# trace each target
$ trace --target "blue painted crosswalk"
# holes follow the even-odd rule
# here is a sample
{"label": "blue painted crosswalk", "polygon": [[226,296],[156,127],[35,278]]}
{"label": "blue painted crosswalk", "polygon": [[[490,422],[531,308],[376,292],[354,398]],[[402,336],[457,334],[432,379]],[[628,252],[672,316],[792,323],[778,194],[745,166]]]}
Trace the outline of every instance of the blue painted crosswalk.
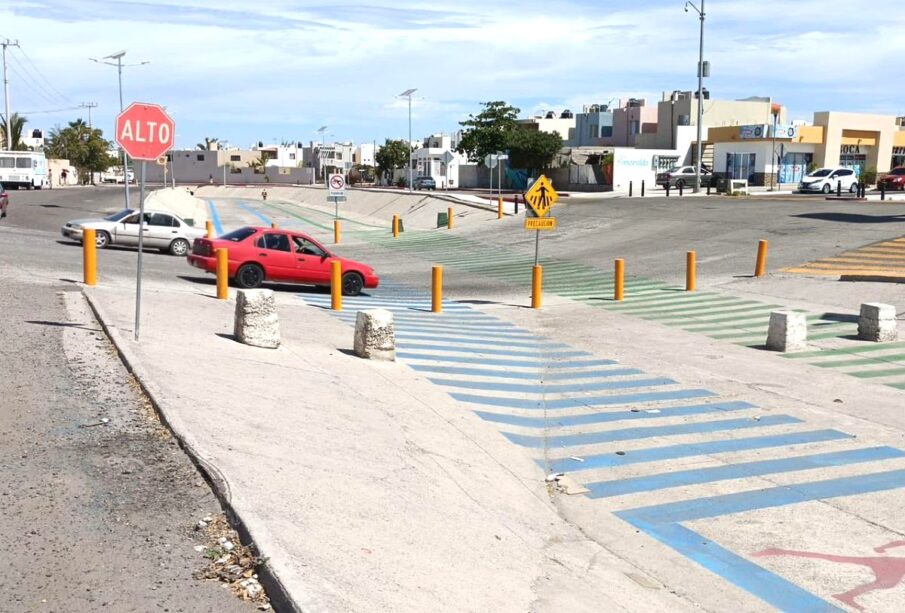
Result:
{"label": "blue painted crosswalk", "polygon": [[[776,607],[799,611],[837,609],[824,595],[817,595],[745,557],[749,552],[735,552],[707,539],[683,522],[842,496],[905,488],[905,470],[878,471],[876,463],[905,461],[905,452],[888,446],[867,445],[844,431],[812,425],[791,415],[770,411],[742,399],[726,398],[707,388],[684,386],[681,382],[547,339],[467,305],[451,303],[441,314],[431,313],[424,296],[388,283],[376,295],[344,299],[344,311],[332,313],[344,322],[354,324],[356,308],[385,308],[394,312],[397,337],[397,359],[419,373],[489,425],[499,429],[506,441],[523,449],[547,473],[567,473],[588,489],[585,495],[596,504],[718,576]],[[792,486],[751,487],[755,480],[778,475],[801,475]],[[302,295],[308,305],[328,309],[329,295]],[[652,306],[650,316],[680,316],[683,308]],[[826,471],[863,467],[857,475],[826,479]],[[667,501],[638,507],[639,494]],[[726,495],[716,484],[735,484],[736,491]]]}

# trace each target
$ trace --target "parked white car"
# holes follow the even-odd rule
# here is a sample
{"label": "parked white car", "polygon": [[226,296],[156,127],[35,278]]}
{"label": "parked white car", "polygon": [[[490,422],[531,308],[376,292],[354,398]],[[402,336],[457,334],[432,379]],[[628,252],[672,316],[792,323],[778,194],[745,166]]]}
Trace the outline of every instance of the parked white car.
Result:
{"label": "parked white car", "polygon": [[840,182],[842,191],[854,193],[857,191],[858,177],[852,169],[846,168],[821,168],[804,176],[799,184],[798,188],[800,192],[821,192],[827,194],[837,191],[837,186]]}
{"label": "parked white car", "polygon": [[[143,245],[149,248],[156,248],[180,257],[188,254],[195,239],[205,236],[206,230],[196,228],[172,213],[155,210],[144,210]],[[138,246],[140,212],[129,209],[125,209],[104,218],[71,220],[62,227],[61,232],[64,237],[81,242],[84,229],[95,229],[96,246],[101,249],[111,245]]]}

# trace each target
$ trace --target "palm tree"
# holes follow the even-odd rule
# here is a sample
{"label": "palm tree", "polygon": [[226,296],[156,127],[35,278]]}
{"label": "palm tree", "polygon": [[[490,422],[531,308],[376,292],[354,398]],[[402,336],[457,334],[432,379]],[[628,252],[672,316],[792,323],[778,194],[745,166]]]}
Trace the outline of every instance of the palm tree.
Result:
{"label": "palm tree", "polygon": [[266,159],[264,152],[261,152],[260,156],[248,162],[248,167],[252,168],[256,174],[264,174],[266,166]]}
{"label": "palm tree", "polygon": [[218,138],[204,137],[204,143],[199,143],[195,145],[198,150],[203,150],[205,151],[212,150],[214,145],[216,145],[220,142]]}
{"label": "palm tree", "polygon": [[[10,117],[11,139],[10,150],[26,150],[26,146],[22,142],[22,135],[27,118],[16,113],[12,113]],[[6,132],[6,118],[0,114],[0,122],[2,122],[2,126],[0,126],[0,136],[2,136],[2,143],[0,143],[0,149],[5,148],[8,144]]]}

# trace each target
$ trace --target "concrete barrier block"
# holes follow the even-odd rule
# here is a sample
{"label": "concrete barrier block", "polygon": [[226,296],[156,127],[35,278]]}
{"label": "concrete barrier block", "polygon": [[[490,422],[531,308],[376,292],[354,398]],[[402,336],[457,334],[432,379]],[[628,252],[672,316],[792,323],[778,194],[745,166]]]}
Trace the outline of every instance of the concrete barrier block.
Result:
{"label": "concrete barrier block", "polygon": [[791,311],[772,311],[770,317],[766,346],[768,350],[783,352],[793,352],[805,349],[807,344],[807,327],[805,314]]}
{"label": "concrete barrier block", "polygon": [[354,339],[354,353],[362,358],[395,361],[395,342],[394,319],[391,311],[384,309],[371,309],[357,312]]}
{"label": "concrete barrier block", "polygon": [[878,342],[889,342],[897,340],[897,327],[895,307],[891,305],[879,303],[861,303],[858,330],[858,337],[863,340]]}
{"label": "concrete barrier block", "polygon": [[238,290],[234,321],[234,338],[242,343],[253,346],[267,348],[277,348],[281,344],[279,322],[273,290],[263,289]]}

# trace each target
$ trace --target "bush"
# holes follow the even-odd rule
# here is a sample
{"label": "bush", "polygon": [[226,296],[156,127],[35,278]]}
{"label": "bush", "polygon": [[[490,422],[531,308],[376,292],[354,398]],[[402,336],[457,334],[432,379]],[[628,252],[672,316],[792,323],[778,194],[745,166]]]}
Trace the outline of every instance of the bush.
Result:
{"label": "bush", "polygon": [[399,177],[401,178],[397,179],[395,184],[397,188],[398,187],[402,188],[406,187],[406,179],[403,177]]}
{"label": "bush", "polygon": [[861,171],[860,179],[866,186],[871,185],[875,185],[877,178],[877,172],[876,168],[872,167]]}

